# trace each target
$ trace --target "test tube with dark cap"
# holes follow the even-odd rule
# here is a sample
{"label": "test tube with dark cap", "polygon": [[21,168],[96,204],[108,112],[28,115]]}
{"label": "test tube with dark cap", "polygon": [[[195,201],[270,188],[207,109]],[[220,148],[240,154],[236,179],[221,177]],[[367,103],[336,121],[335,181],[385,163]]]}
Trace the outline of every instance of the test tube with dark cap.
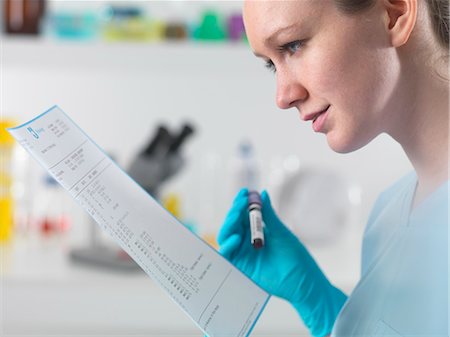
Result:
{"label": "test tube with dark cap", "polygon": [[260,194],[256,191],[249,191],[248,198],[248,205],[250,225],[251,237],[251,243],[255,249],[263,248],[264,244],[264,236],[262,218],[261,210],[262,204]]}

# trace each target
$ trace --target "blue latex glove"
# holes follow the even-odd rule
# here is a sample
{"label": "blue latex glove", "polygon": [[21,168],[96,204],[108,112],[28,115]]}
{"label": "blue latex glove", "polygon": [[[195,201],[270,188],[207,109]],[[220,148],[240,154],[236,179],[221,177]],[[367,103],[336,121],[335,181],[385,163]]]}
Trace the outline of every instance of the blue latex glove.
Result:
{"label": "blue latex glove", "polygon": [[298,239],[279,219],[272,208],[269,197],[266,191],[261,194],[262,204],[262,215],[264,223],[265,247],[255,250],[251,244],[249,224],[248,205],[248,189],[243,189],[237,195],[218,236],[218,242],[220,246],[220,253],[257,284],[269,293],[289,301],[295,308],[313,336],[320,337],[330,334],[336,318],[346,299],[346,295],[332,285],[325,276],[306,249]]}

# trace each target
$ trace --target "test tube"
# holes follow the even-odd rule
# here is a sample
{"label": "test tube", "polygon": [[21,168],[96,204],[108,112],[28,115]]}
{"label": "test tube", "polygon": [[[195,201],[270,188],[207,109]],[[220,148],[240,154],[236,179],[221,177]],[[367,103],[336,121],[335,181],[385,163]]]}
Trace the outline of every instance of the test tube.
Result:
{"label": "test tube", "polygon": [[249,191],[248,200],[248,205],[250,225],[251,237],[251,243],[256,250],[264,246],[264,238],[262,218],[261,210],[262,204],[260,194],[256,191]]}

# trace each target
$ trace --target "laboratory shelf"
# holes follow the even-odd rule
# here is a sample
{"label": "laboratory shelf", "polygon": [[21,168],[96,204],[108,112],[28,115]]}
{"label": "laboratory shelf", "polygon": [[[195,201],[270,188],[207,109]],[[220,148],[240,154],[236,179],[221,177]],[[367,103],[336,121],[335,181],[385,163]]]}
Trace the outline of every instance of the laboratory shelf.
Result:
{"label": "laboratory shelf", "polygon": [[45,67],[60,68],[75,67],[92,68],[96,70],[109,69],[119,70],[124,69],[140,69],[144,68],[156,71],[185,71],[192,72],[199,71],[237,73],[244,69],[248,72],[248,67],[262,71],[248,44],[241,42],[233,43],[229,41],[219,42],[206,42],[198,41],[172,42],[168,41],[158,42],[109,42],[97,40],[89,41],[64,41],[47,38],[13,37],[1,36],[1,57],[2,67]]}

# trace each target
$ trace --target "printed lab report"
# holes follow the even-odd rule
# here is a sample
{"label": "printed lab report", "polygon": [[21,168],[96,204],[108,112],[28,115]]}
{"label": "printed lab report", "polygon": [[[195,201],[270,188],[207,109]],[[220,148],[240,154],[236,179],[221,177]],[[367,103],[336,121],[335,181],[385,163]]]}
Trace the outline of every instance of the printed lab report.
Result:
{"label": "printed lab report", "polygon": [[13,136],[72,196],[95,220],[139,265],[151,278],[167,291],[169,295],[193,320],[205,333],[212,337],[243,337],[248,336],[270,297],[267,293],[256,285],[212,248],[185,227],[148,194],[103,152],[59,107],[55,106],[27,123],[8,130]]}

